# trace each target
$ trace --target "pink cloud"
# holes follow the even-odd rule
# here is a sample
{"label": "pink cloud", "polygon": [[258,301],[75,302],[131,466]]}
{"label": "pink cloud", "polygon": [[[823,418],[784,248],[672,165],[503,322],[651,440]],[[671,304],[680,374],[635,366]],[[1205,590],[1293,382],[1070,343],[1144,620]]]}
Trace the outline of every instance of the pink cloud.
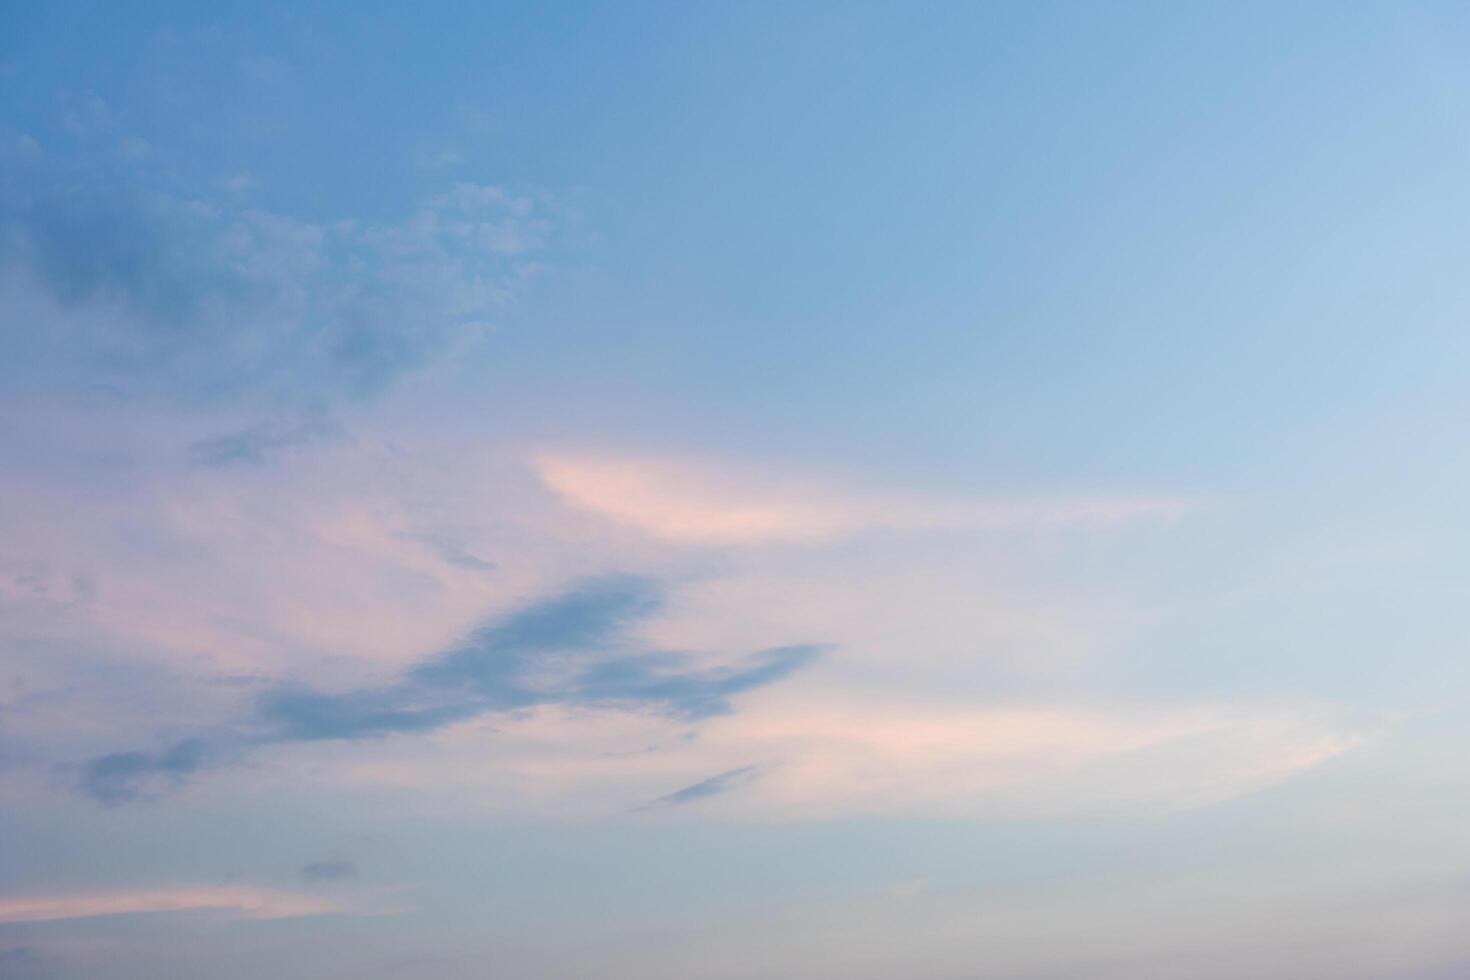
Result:
{"label": "pink cloud", "polygon": [[276,919],[325,914],[339,910],[335,904],[321,897],[247,886],[188,885],[153,889],[95,892],[66,895],[9,897],[0,900],[0,922],[11,923],[36,922],[146,913],[214,912],[245,919]]}
{"label": "pink cloud", "polygon": [[569,505],[668,540],[701,544],[745,544],[765,542],[819,542],[870,529],[1000,531],[1020,529],[1048,530],[1072,527],[1107,527],[1141,521],[1165,522],[1177,519],[1196,506],[1190,500],[1167,496],[1044,496],[989,500],[871,492],[844,488],[814,478],[753,471],[696,460],[543,453],[534,458],[535,471],[546,486]]}

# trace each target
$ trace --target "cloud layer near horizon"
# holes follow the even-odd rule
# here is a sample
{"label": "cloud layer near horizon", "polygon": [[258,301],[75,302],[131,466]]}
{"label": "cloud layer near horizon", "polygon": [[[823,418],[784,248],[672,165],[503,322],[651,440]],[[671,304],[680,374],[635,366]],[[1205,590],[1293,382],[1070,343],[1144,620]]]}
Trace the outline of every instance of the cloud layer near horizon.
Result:
{"label": "cloud layer near horizon", "polygon": [[0,923],[28,923],[127,915],[170,913],[216,913],[248,919],[266,920],[327,914],[338,910],[338,905],[321,897],[247,886],[187,886],[157,889],[89,893],[57,896],[0,897]]}

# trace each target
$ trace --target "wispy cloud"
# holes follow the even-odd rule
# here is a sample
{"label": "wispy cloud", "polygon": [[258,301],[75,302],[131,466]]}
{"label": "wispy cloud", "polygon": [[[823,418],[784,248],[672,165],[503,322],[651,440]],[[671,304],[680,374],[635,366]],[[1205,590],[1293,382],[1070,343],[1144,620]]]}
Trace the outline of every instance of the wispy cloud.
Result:
{"label": "wispy cloud", "polygon": [[107,754],[91,760],[80,767],[79,783],[86,794],[103,803],[115,804],[134,799],[144,784],[177,785],[190,775],[205,767],[210,761],[211,747],[205,740],[196,738],[181,741],[157,752],[130,751]]}
{"label": "wispy cloud", "polygon": [[16,945],[0,948],[0,972],[8,976],[37,976],[44,975],[38,972],[42,966],[43,959],[36,947],[25,945]]}
{"label": "wispy cloud", "polygon": [[440,149],[438,150],[420,150],[414,154],[414,164],[419,170],[434,171],[455,167],[463,163],[464,159],[463,155],[454,149]]}
{"label": "wispy cloud", "polygon": [[246,428],[196,441],[189,446],[189,457],[200,465],[215,467],[237,464],[259,464],[284,451],[342,437],[344,430],[321,411],[304,413],[296,418],[264,421]]}
{"label": "wispy cloud", "polygon": [[904,706],[891,701],[858,703],[808,696],[799,700],[777,696],[709,727],[700,738],[708,752],[781,759],[781,763],[738,802],[743,813],[827,817],[854,813],[1005,816],[1116,811],[1161,812],[1207,805],[1278,783],[1351,751],[1361,739],[1319,712],[1226,706],[1104,708],[1064,705],[981,708],[936,704]]}
{"label": "wispy cloud", "polygon": [[[331,777],[344,788],[393,786],[420,799],[451,799],[496,811],[581,818],[660,810],[701,818],[768,821],[845,819],[864,816],[892,819],[975,818],[1024,819],[1077,815],[1152,816],[1198,809],[1283,784],[1344,757],[1363,741],[1361,734],[1328,711],[1206,704],[1183,707],[1067,704],[979,707],[962,703],[904,703],[894,698],[845,699],[832,694],[831,672],[763,693],[734,711],[690,728],[675,718],[550,706],[497,718],[494,734],[463,727],[428,743],[413,738],[342,753]],[[319,764],[303,756],[302,771],[320,772]]]}
{"label": "wispy cloud", "polygon": [[1141,521],[1173,521],[1196,506],[1191,500],[1166,496],[1041,496],[1012,499],[978,500],[877,493],[843,488],[826,481],[694,460],[542,453],[535,458],[536,472],[547,487],[571,505],[672,541],[719,545],[770,542],[815,542],[870,529],[997,531],[1015,529],[1051,530],[1072,527],[1106,527]]}
{"label": "wispy cloud", "polygon": [[474,571],[488,572],[496,569],[496,564],[468,550],[454,535],[442,532],[403,532],[396,536],[404,540],[418,541],[426,546],[448,564],[461,568]]}
{"label": "wispy cloud", "polygon": [[730,665],[702,666],[689,654],[640,648],[627,636],[632,626],[661,607],[662,589],[655,581],[631,576],[615,576],[581,583],[494,621],[472,633],[462,645],[427,658],[406,671],[395,684],[337,693],[297,685],[275,688],[258,699],[254,715],[237,727],[206,738],[192,738],[154,752],[128,751],[100,756],[80,766],[79,787],[98,802],[113,805],[174,786],[203,768],[232,761],[250,747],[287,742],[347,740],[430,732],[478,715],[553,705],[656,712],[691,720],[725,714],[737,695],[780,681],[814,661],[821,648],[806,644],[759,651]]}
{"label": "wispy cloud", "polygon": [[62,114],[62,125],[65,130],[76,136],[86,137],[115,128],[117,124],[116,114],[105,100],[91,90],[79,93],[64,92],[59,96]]}
{"label": "wispy cloud", "polygon": [[177,887],[57,895],[13,896],[0,899],[0,923],[17,923],[50,921],[133,914],[211,912],[245,919],[277,919],[326,914],[338,910],[338,905],[323,897],[248,886],[189,885]]}
{"label": "wispy cloud", "polygon": [[756,775],[757,769],[753,766],[746,766],[723,772],[651,801],[640,809],[652,809],[661,807],[680,806],[725,793]]}
{"label": "wispy cloud", "polygon": [[300,869],[301,876],[311,882],[334,881],[356,877],[358,870],[355,863],[347,860],[337,859],[310,862]]}
{"label": "wispy cloud", "polygon": [[236,195],[243,195],[257,188],[259,183],[256,177],[249,172],[241,171],[222,178],[217,181],[217,185],[223,190]]}

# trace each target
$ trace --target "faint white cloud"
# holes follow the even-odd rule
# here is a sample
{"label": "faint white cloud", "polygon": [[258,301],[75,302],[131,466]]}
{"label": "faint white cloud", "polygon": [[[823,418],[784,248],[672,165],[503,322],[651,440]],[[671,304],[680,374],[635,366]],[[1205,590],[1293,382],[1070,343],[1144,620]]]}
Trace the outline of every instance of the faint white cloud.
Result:
{"label": "faint white cloud", "polygon": [[43,150],[40,142],[27,133],[0,127],[0,162],[9,163],[36,163],[43,157]]}
{"label": "faint white cloud", "polygon": [[291,72],[287,63],[281,59],[270,55],[260,54],[241,59],[241,67],[246,77],[256,84],[265,87],[274,87],[282,85],[289,80]]}
{"label": "faint white cloud", "polygon": [[448,149],[438,150],[420,150],[414,154],[414,163],[418,169],[428,171],[436,171],[458,166],[464,162],[464,156],[456,150]]}
{"label": "faint white cloud", "polygon": [[221,189],[233,194],[243,194],[256,189],[259,185],[257,178],[249,172],[242,171],[219,179],[216,183]]}
{"label": "faint white cloud", "polygon": [[113,128],[116,124],[116,118],[108,103],[94,92],[88,91],[80,93],[64,93],[60,96],[62,107],[62,126],[75,136],[88,136]]}
{"label": "faint white cloud", "polygon": [[118,153],[125,159],[132,161],[143,160],[152,154],[153,148],[149,142],[134,135],[124,135],[118,139]]}

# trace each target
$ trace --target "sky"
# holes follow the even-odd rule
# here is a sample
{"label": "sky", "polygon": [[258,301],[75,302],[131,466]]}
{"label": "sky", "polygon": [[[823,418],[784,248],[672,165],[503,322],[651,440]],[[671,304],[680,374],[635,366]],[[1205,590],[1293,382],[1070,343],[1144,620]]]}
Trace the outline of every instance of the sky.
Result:
{"label": "sky", "polygon": [[382,980],[1447,980],[1470,973],[1470,573],[1470,377],[1470,11],[1458,4],[1381,3],[48,3],[0,0],[0,977]]}

